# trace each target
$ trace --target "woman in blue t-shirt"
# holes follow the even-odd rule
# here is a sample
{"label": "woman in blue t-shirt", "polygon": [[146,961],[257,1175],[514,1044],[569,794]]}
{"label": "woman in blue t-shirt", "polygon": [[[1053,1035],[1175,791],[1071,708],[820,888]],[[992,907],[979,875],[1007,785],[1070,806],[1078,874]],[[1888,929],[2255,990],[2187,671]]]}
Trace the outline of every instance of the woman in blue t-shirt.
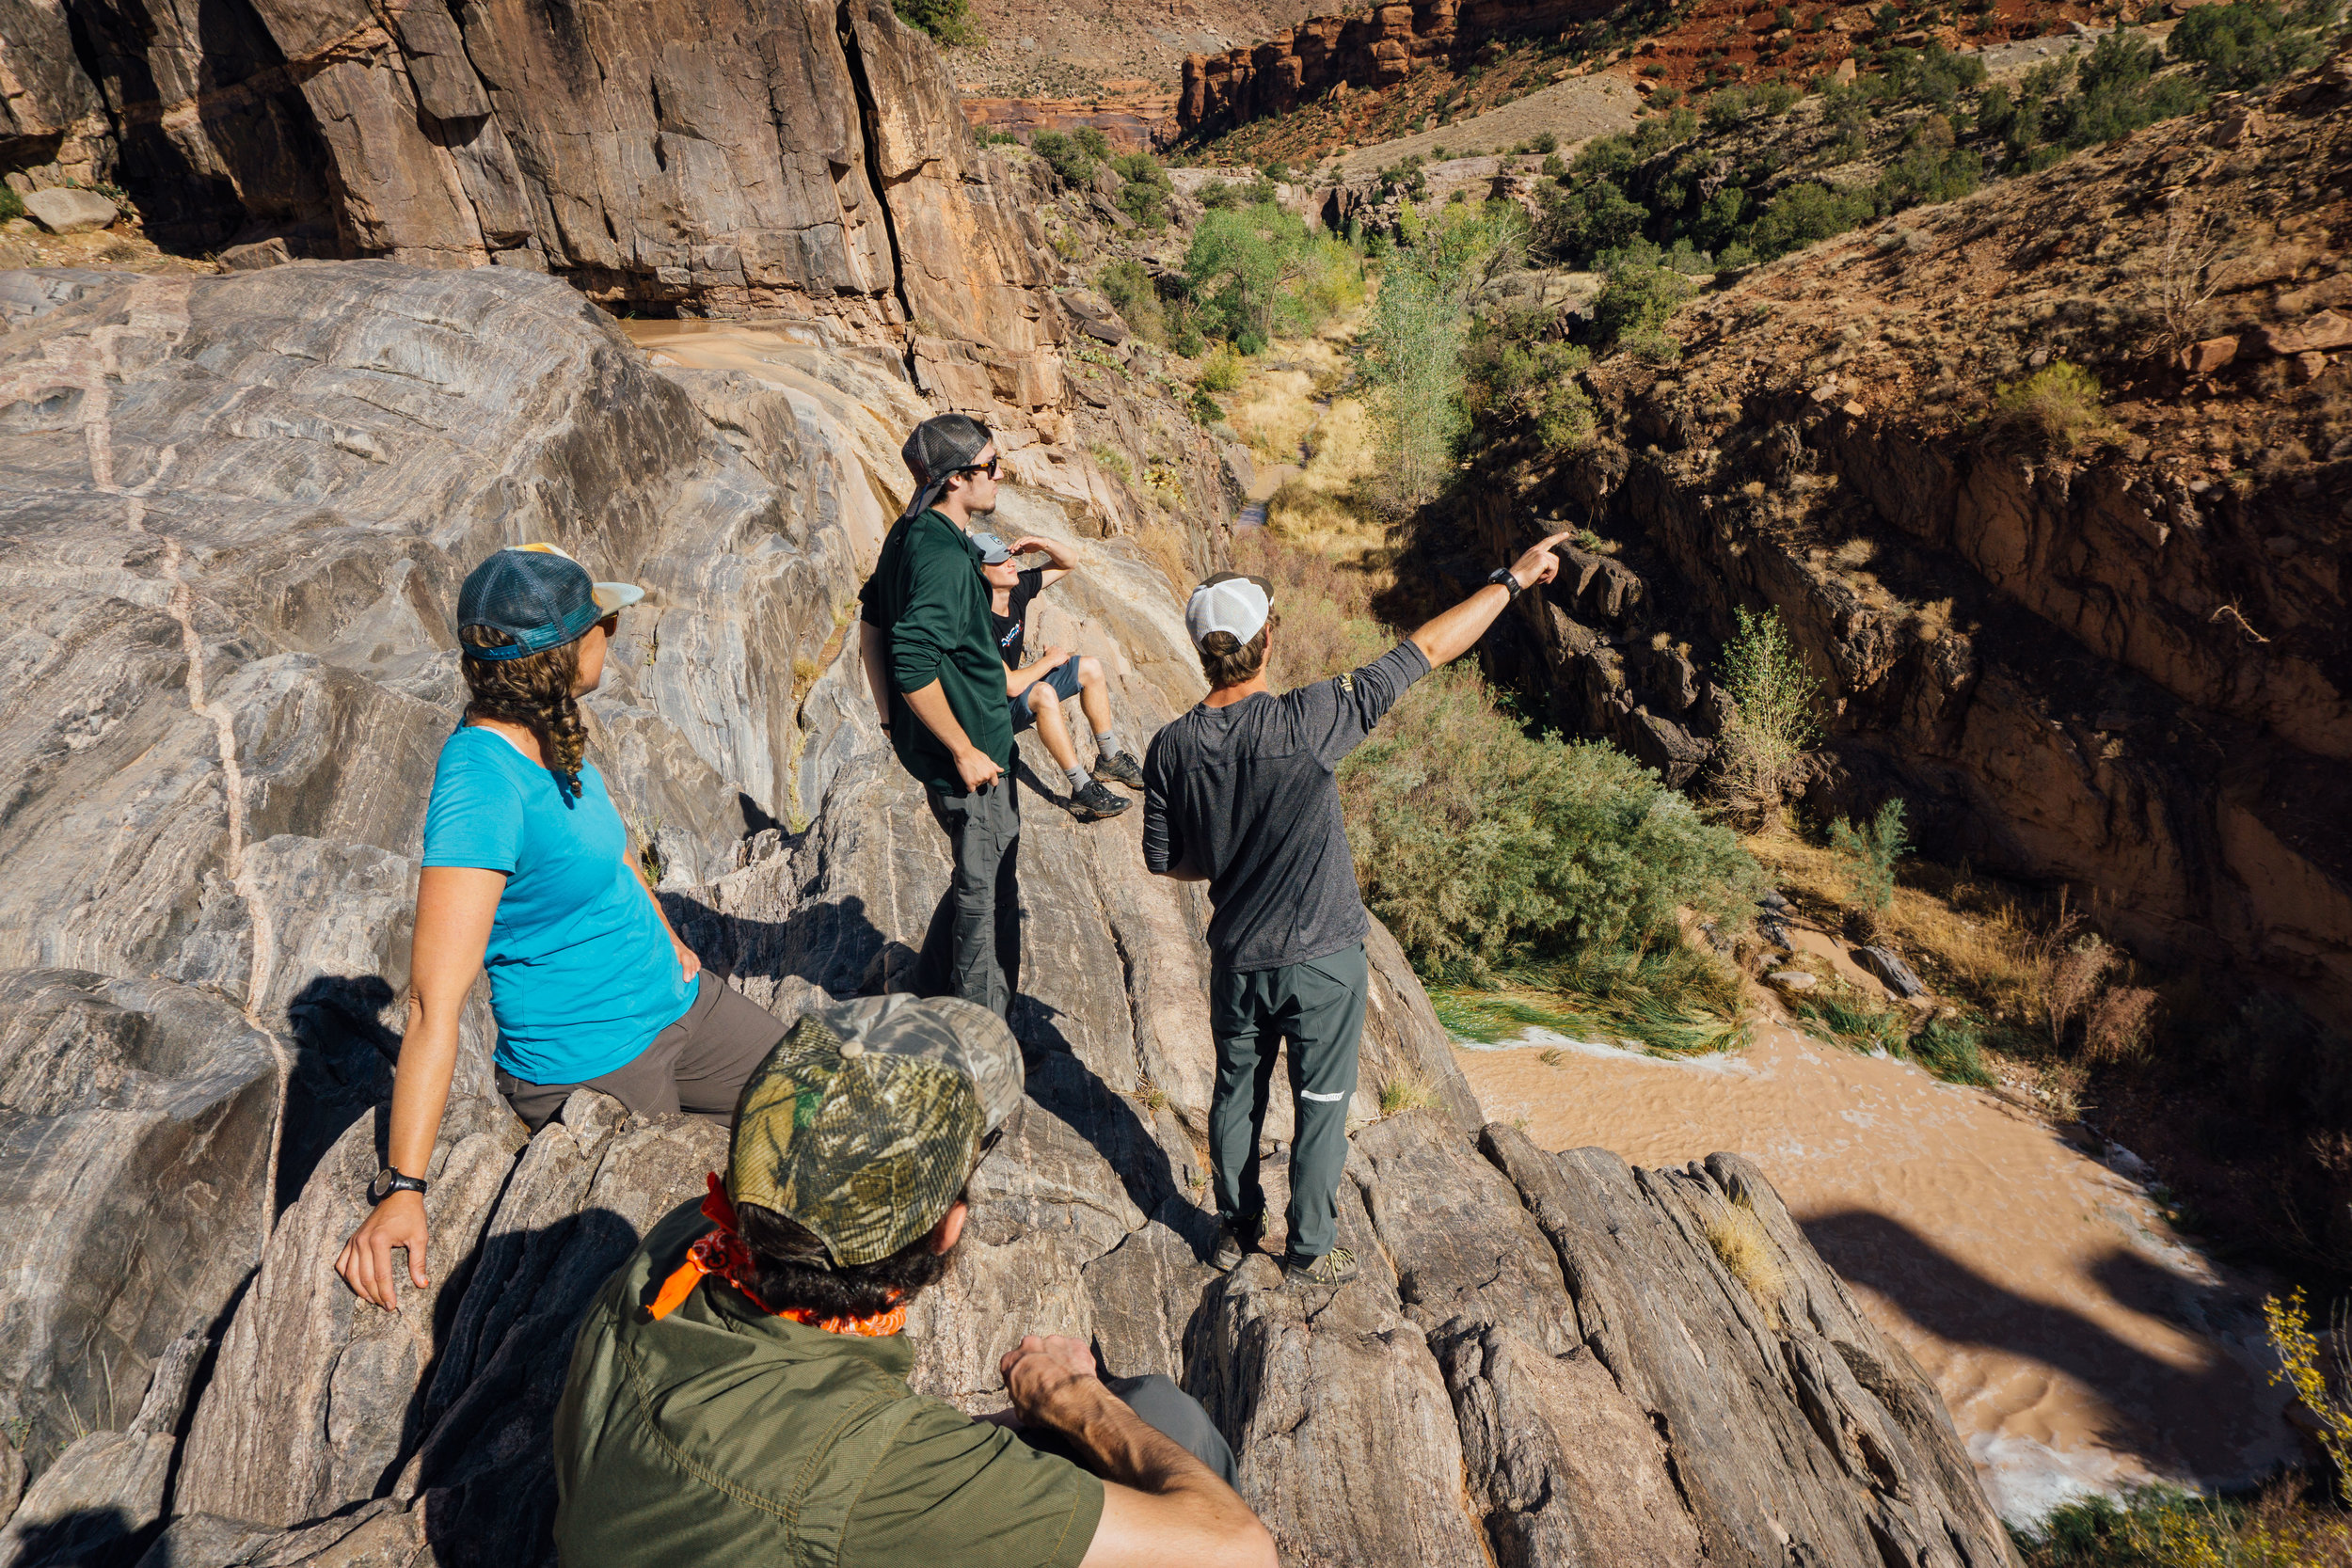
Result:
{"label": "woman in blue t-shirt", "polygon": [[461,1013],[476,975],[487,969],[498,1034],[496,1085],[534,1132],[582,1085],[607,1092],[642,1116],[685,1111],[729,1120],[743,1083],[786,1030],[773,1016],[702,971],[630,862],[627,832],[597,770],[582,757],[586,733],[576,699],[596,688],[620,610],[644,596],[634,585],[598,582],[555,546],[534,545],[501,550],[469,574],[459,598],[461,665],[469,694],[465,722],[442,746],[428,809],[414,927],[408,1020],[395,1076],[388,1162],[369,1189],[375,1207],[343,1248],[336,1269],[361,1297],[395,1309],[391,1249],[406,1248],[411,1283],[425,1287],[425,1178],[453,1075]]}

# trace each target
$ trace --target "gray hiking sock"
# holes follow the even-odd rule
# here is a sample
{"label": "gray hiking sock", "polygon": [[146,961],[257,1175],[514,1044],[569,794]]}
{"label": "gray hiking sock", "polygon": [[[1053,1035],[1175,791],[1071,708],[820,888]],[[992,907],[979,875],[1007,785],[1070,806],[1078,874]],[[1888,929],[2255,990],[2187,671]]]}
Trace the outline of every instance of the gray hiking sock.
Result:
{"label": "gray hiking sock", "polygon": [[1115,731],[1097,732],[1095,736],[1099,756],[1107,759],[1120,755],[1120,747]]}
{"label": "gray hiking sock", "polygon": [[1072,767],[1064,770],[1073,791],[1080,789],[1089,782],[1089,774],[1083,767]]}

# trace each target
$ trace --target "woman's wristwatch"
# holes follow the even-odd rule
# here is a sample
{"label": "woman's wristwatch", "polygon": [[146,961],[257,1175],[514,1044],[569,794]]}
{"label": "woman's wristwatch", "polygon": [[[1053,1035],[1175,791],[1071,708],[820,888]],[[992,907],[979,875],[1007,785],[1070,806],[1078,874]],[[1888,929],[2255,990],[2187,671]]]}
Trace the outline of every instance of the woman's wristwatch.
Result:
{"label": "woman's wristwatch", "polygon": [[1515,600],[1524,590],[1509,567],[1497,567],[1486,578],[1487,584],[1500,584],[1505,586],[1509,601]]}
{"label": "woman's wristwatch", "polygon": [[427,1183],[424,1180],[405,1175],[388,1165],[383,1167],[368,1186],[367,1193],[372,1203],[380,1203],[396,1192],[413,1192],[421,1196],[427,1192]]}

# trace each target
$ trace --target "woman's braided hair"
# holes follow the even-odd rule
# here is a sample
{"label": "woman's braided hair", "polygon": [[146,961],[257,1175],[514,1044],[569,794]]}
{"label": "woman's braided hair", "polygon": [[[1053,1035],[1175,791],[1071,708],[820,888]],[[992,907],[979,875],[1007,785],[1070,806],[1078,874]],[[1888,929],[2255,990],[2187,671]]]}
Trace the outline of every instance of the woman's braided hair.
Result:
{"label": "woman's braided hair", "polygon": [[[576,641],[504,661],[464,657],[460,663],[469,694],[467,714],[469,719],[487,719],[522,725],[534,732],[549,769],[571,795],[578,797],[587,731],[572,689],[579,676],[579,644]],[[513,639],[503,632],[482,626],[461,627],[460,641],[469,648],[511,646]]]}

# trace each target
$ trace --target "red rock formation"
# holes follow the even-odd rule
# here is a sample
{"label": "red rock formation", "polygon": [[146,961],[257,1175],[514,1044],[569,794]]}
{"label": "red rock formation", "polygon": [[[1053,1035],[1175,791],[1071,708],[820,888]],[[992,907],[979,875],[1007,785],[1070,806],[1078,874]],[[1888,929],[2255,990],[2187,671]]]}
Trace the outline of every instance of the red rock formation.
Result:
{"label": "red rock formation", "polygon": [[1421,0],[1411,5],[1384,5],[1363,15],[1314,17],[1257,45],[1185,59],[1176,119],[1183,135],[1215,134],[1255,119],[1284,112],[1343,83],[1353,87],[1382,87],[1401,80],[1418,63],[1453,59],[1496,38],[1545,34],[1608,12],[1613,8],[1593,0]]}
{"label": "red rock formation", "polygon": [[1148,150],[1168,144],[1177,134],[1175,95],[1139,83],[1135,89],[1085,99],[1013,98],[976,96],[967,86],[960,101],[966,119],[975,128],[1029,136],[1040,131],[1070,133],[1085,127],[1099,130],[1118,151]]}

